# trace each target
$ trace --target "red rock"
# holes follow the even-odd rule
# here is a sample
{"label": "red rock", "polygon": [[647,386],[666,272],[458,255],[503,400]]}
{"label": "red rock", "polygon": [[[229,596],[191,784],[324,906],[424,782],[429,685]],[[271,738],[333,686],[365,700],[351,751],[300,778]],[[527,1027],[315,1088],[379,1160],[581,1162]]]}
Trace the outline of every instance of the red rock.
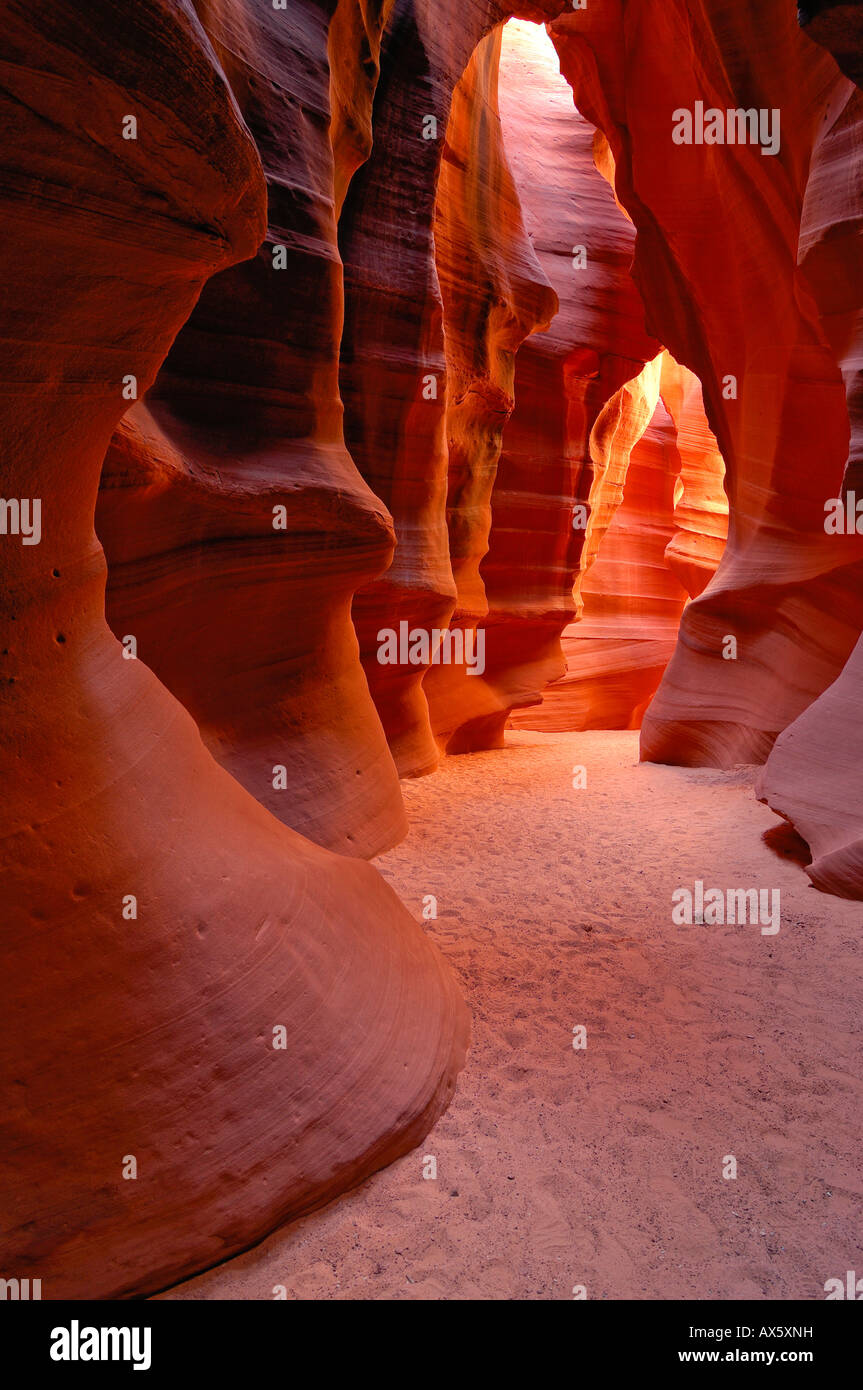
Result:
{"label": "red rock", "polygon": [[863,81],[863,14],[858,0],[798,0],[798,18],[807,36],[820,44],[833,54],[842,71],[860,86]]}
{"label": "red rock", "polygon": [[672,650],[686,595],[665,564],[664,553],[673,533],[674,484],[680,467],[673,426],[658,398],[661,359],[657,359],[620,393],[632,405],[620,411],[630,436],[625,443],[619,425],[610,465],[596,476],[591,495],[591,518],[575,588],[577,619],[564,630],[562,644],[567,663],[566,674],[547,688],[541,706],[514,713],[513,725],[547,731],[598,728],[638,728],[641,710],[653,693]]}
{"label": "red rock", "polygon": [[723,464],[701,408],[698,381],[664,352],[619,393],[627,407],[612,402],[619,416],[612,454],[596,472],[591,497],[591,518],[574,591],[579,615],[565,630],[561,641],[567,662],[566,674],[546,689],[541,706],[513,713],[514,726],[546,731],[638,728],[674,649],[681,615],[690,594],[701,591],[719,561],[728,508],[722,488]]}
{"label": "red rock", "polygon": [[[0,537],[0,575],[4,592],[0,729],[3,947],[0,1072],[7,1099],[0,1170],[5,1268],[20,1278],[42,1278],[44,1299],[147,1293],[248,1247],[280,1222],[340,1192],[418,1142],[447,1102],[465,1046],[466,1014],[442,960],[378,874],[368,865],[323,851],[281,825],[210,757],[189,715],[140,660],[127,660],[104,620],[105,561],[92,527],[101,463],[124,409],[120,378],[133,372],[145,391],[209,275],[253,252],[264,233],[265,190],[257,155],[205,34],[187,6],[158,0],[131,7],[95,0],[87,7],[38,0],[6,13],[0,103],[4,131],[2,221],[4,491],[43,503],[40,544]],[[122,142],[121,123],[135,113],[139,138]],[[304,33],[320,32],[322,13],[308,6]],[[279,1026],[286,1028],[286,1049],[273,1047]]]}
{"label": "red rock", "polygon": [[[262,156],[268,181],[270,227],[256,258],[212,278],[180,333],[151,392],[130,411],[106,459],[96,525],[109,561],[108,618],[116,635],[135,634],[140,655],[193,715],[211,752],[272,814],[326,847],[368,857],[399,841],[407,827],[397,776],[362,670],[350,613],[354,590],[387,568],[393,549],[392,519],[359,475],[344,445],[338,387],[338,354],[343,298],[334,205],[367,146],[373,75],[360,64],[363,34],[374,49],[376,37],[364,7],[341,5],[333,23],[333,125],[328,57],[328,4],[311,0],[285,11],[235,2],[208,14],[205,22]],[[284,265],[276,270],[277,247],[284,247]]]}
{"label": "red rock", "polygon": [[[799,32],[792,7],[776,0],[757,6],[729,6],[725,0],[675,0],[659,9],[640,0],[625,4],[594,5],[554,22],[552,34],[581,110],[603,130],[616,156],[616,191],[639,231],[633,272],[645,298],[651,329],[702,382],[707,416],[727,465],[731,523],[727,548],[714,578],[684,612],[677,648],[642,726],[642,757],[660,761],[727,765],[765,759],[776,737],[839,673],[863,624],[860,581],[852,568],[862,553],[855,542],[842,553],[823,532],[823,498],[839,489],[849,446],[841,377],[812,300],[796,271],[797,243],[811,153],[829,111],[844,98],[835,65]],[[675,110],[694,110],[697,101],[782,114],[779,152],[766,156],[757,145],[675,145],[671,138]],[[723,396],[729,375],[737,379],[737,399]],[[730,636],[737,642],[737,660],[723,657]],[[752,54],[770,54],[770,61],[753,63]]]}
{"label": "red rock", "polygon": [[700,595],[715,572],[725,548],[728,530],[728,501],[724,488],[725,465],[704,411],[701,384],[693,374],[666,353],[663,359],[661,390],[662,400],[672,419],[676,433],[676,446],[681,465],[679,478],[681,490],[674,503],[675,534],[664,551],[666,561],[691,598]]}
{"label": "red rock", "polygon": [[[758,783],[759,796],[790,821],[812,850],[812,859],[806,870],[816,887],[846,897],[863,899],[863,744],[859,716],[863,679],[863,643],[860,639],[837,679],[779,736]],[[863,167],[863,94],[855,88],[817,146],[807,187],[799,254],[802,271],[819,307],[826,332],[845,381],[851,432],[849,455],[843,483],[835,496],[863,498],[863,279],[860,272],[860,244],[863,231],[863,197],[860,190]],[[840,559],[859,544],[858,538],[837,534],[828,536]],[[849,579],[861,583],[859,563],[848,570]]]}
{"label": "red rock", "polygon": [[[422,687],[425,667],[384,665],[378,662],[379,632],[407,621],[410,630],[444,629],[456,604],[456,587],[450,564],[446,520],[448,466],[445,423],[445,364],[440,290],[434,260],[433,231],[437,184],[453,93],[479,41],[514,10],[536,22],[562,13],[568,0],[537,0],[509,6],[488,0],[416,0],[395,10],[382,42],[370,157],[353,178],[339,220],[339,244],[345,263],[346,309],[340,375],[348,447],[363,476],[394,517],[397,545],[392,566],[380,579],[359,589],[352,611],[368,682],[401,775],[418,775],[435,769],[439,756]],[[430,378],[437,381],[436,398],[428,396]]]}
{"label": "red rock", "polygon": [[[596,462],[590,442],[592,429],[620,388],[660,349],[645,331],[640,300],[629,275],[634,231],[594,161],[606,155],[590,124],[579,116],[544,33],[528,25],[510,24],[504,32],[500,101],[505,150],[522,206],[524,222],[545,279],[552,284],[561,305],[548,330],[535,332],[516,355],[513,414],[506,426],[492,496],[492,520],[488,553],[479,567],[490,611],[484,622],[486,673],[464,678],[456,712],[461,724],[453,731],[450,717],[446,746],[452,752],[500,745],[512,709],[537,703],[547,683],[565,671],[559,635],[575,611],[571,587],[580,562],[584,532],[573,528],[573,504],[588,500]],[[574,248],[584,245],[588,253],[584,268],[574,267]]]}
{"label": "red rock", "polygon": [[503,30],[499,28],[479,44],[455,92],[448,125],[436,206],[435,255],[443,302],[446,355],[447,512],[449,555],[458,596],[449,629],[461,634],[462,647],[442,654],[468,658],[433,664],[422,681],[434,732],[443,750],[483,699],[481,678],[485,654],[473,635],[489,611],[480,566],[487,553],[492,514],[491,501],[504,429],[513,409],[516,353],[529,332],[547,329],[559,303],[538,261],[523,224],[520,204],[504,151],[498,104],[498,77]]}

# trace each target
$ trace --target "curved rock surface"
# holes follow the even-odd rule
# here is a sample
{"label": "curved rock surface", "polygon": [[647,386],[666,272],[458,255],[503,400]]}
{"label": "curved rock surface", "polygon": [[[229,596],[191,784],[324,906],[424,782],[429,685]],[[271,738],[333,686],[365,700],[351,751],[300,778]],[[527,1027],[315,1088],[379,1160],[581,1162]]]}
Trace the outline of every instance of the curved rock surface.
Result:
{"label": "curved rock surface", "polygon": [[139,655],[191,712],[213,756],[277,817],[323,846],[367,857],[397,843],[407,828],[397,776],[362,670],[351,615],[353,592],[389,565],[394,542],[391,518],[360,477],[344,445],[337,356],[343,315],[342,270],[336,245],[335,205],[368,147],[381,14],[372,25],[367,4],[341,0],[328,35],[329,0],[291,0],[290,11],[236,1],[221,7],[201,6],[205,25],[261,154],[268,185],[269,228],[256,257],[211,279],[175,342],[154,386],[130,411],[106,458],[96,524],[109,562],[108,619],[117,636],[135,635]]}
{"label": "curved rock surface", "polygon": [[443,750],[483,701],[484,631],[478,643],[475,632],[489,613],[480,567],[487,554],[492,516],[491,502],[504,430],[513,409],[516,353],[530,332],[547,330],[560,304],[539,262],[523,223],[521,207],[504,150],[498,103],[499,65],[504,32],[510,45],[514,26],[497,29],[479,44],[455,93],[449,121],[436,205],[435,258],[441,287],[446,356],[447,514],[448,548],[458,600],[449,625],[454,643],[442,653],[448,658],[429,668],[423,683],[435,735]]}
{"label": "curved rock surface", "polygon": [[582,504],[586,521],[595,472],[602,469],[615,438],[616,394],[661,348],[645,331],[642,304],[629,274],[634,232],[596,163],[604,167],[609,153],[591,125],[579,115],[544,31],[514,22],[504,30],[500,99],[504,146],[522,208],[524,224],[543,275],[556,292],[560,306],[547,331],[534,332],[520,348],[515,363],[514,411],[505,428],[492,495],[492,520],[487,554],[479,566],[490,612],[482,624],[485,672],[462,680],[459,725],[446,731],[449,752],[499,746],[512,709],[537,704],[547,683],[565,671],[559,636],[576,611],[571,588],[582,557],[585,529],[574,525],[576,504]]}
{"label": "curved rock surface", "polygon": [[819,43],[832,53],[843,72],[859,86],[863,83],[863,8],[858,0],[798,0],[798,19],[808,37]]}
{"label": "curved rock surface", "polygon": [[[824,535],[824,496],[839,489],[849,448],[842,378],[812,299],[796,270],[797,244],[811,153],[825,124],[847,98],[847,85],[832,61],[799,32],[793,7],[776,0],[757,6],[730,6],[723,0],[672,0],[660,10],[642,0],[581,10],[555,22],[552,34],[581,110],[605,132],[616,158],[616,192],[638,228],[634,273],[645,298],[651,329],[702,382],[708,419],[726,463],[730,516],[729,541],[715,577],[684,612],[677,648],[642,726],[642,757],[660,761],[721,765],[764,760],[778,734],[838,675],[861,629],[860,544],[854,537],[843,550]],[[676,111],[695,113],[698,101],[721,111],[761,109],[770,116],[763,139],[779,136],[774,153],[763,153],[760,143],[707,144],[673,142]],[[770,63],[752,63],[752,53],[770,52]]]}
{"label": "curved rock surface", "polygon": [[[759,780],[758,794],[775,811],[785,816],[808,844],[813,858],[806,870],[816,887],[845,897],[863,899],[863,735],[860,728],[860,708],[863,695],[863,641],[861,637],[840,675],[778,739]],[[845,381],[851,430],[849,456],[842,487],[837,493],[845,518],[855,513],[857,498],[863,499],[863,93],[855,89],[815,151],[806,197],[799,253],[801,270],[816,299],[828,335]],[[829,538],[840,553],[855,539],[836,533]]]}
{"label": "curved rock surface", "polygon": [[394,517],[397,545],[393,563],[381,578],[360,588],[352,610],[370,687],[400,774],[413,777],[433,770],[440,759],[422,683],[428,664],[382,664],[378,659],[381,630],[398,630],[400,622],[425,633],[446,628],[458,596],[450,562],[447,526],[448,471],[443,308],[434,255],[435,205],[445,137],[455,90],[479,42],[512,13],[534,22],[552,18],[566,9],[568,0],[525,0],[512,4],[488,0],[395,0],[381,45],[381,73],[374,104],[371,155],[351,182],[339,221],[339,244],[345,264],[346,309],[340,372],[347,444],[360,472]]}
{"label": "curved rock surface", "polygon": [[[32,0],[6,7],[0,102],[3,129],[2,266],[3,487],[6,494],[42,504],[40,544],[0,536],[2,615],[0,743],[3,940],[0,1070],[6,1102],[0,1181],[5,1268],[43,1281],[43,1298],[144,1294],[249,1246],[280,1222],[329,1198],[418,1142],[450,1097],[467,1038],[465,1010],[438,954],[373,868],[316,847],[279,823],[210,757],[190,716],[140,660],[128,659],[104,620],[105,561],[92,526],[102,460],[125,408],[121,378],[131,372],[146,391],[208,276],[253,253],[265,232],[266,194],[259,161],[212,46],[189,4],[152,0],[136,5]],[[309,4],[305,34],[323,33],[324,12]],[[137,118],[137,140],[123,141],[127,115]]]}
{"label": "curved rock surface", "polygon": [[699,382],[665,352],[622,390],[627,403],[607,466],[597,472],[591,496],[591,516],[575,591],[578,616],[561,637],[567,673],[547,688],[540,706],[513,714],[513,726],[547,731],[638,728],[675,647],[681,615],[688,598],[702,591],[719,562],[727,523],[727,504],[722,487],[724,467],[703,413]]}
{"label": "curved rock surface", "polygon": [[676,447],[680,460],[679,493],[675,495],[674,512],[675,533],[665,550],[666,563],[692,598],[701,594],[717,569],[725,547],[728,531],[728,501],[724,487],[725,465],[704,410],[701,384],[695,376],[665,352],[660,389],[661,399],[671,418],[676,432]]}
{"label": "curved rock surface", "polygon": [[673,648],[686,594],[665,564],[664,553],[673,533],[674,486],[679,470],[674,428],[658,397],[661,359],[657,359],[622,390],[626,406],[621,409],[624,431],[618,430],[610,467],[596,477],[591,496],[591,516],[575,593],[578,617],[561,635],[567,673],[547,688],[540,706],[513,714],[513,725],[549,731],[638,727],[641,712],[654,691]]}

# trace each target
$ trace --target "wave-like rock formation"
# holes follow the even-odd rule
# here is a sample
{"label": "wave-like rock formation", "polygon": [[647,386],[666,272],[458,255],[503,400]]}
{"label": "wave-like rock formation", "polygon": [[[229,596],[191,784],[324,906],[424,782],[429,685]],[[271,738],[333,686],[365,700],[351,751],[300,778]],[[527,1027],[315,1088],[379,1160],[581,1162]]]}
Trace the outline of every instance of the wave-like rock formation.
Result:
{"label": "wave-like rock formation", "polygon": [[[556,292],[560,306],[547,331],[535,331],[519,349],[515,366],[513,414],[506,424],[494,481],[488,551],[478,567],[489,612],[479,627],[484,645],[485,672],[462,677],[460,694],[439,726],[450,753],[500,745],[512,709],[538,703],[547,683],[565,671],[559,636],[576,611],[571,588],[580,563],[595,471],[603,469],[621,431],[618,393],[661,349],[645,330],[642,304],[629,274],[635,233],[598,166],[607,169],[608,148],[573,106],[572,95],[545,34],[529,25],[509,24],[504,33],[499,98],[505,150],[540,273]],[[461,523],[455,493],[449,519],[452,531]]]}
{"label": "wave-like rock formation", "polygon": [[[39,506],[40,544],[0,535],[3,604],[0,646],[0,899],[3,909],[0,1063],[4,1101],[0,1186],[5,1271],[42,1279],[43,1298],[118,1296],[152,1291],[252,1244],[279,1222],[340,1192],[417,1142],[448,1101],[465,1048],[466,1014],[442,960],[375,870],[358,860],[331,854],[286,828],[214,761],[181,703],[111,634],[104,617],[106,565],[92,526],[102,462],[126,406],[123,378],[133,374],[143,396],[208,278],[218,272],[189,341],[175,351],[165,392],[124,431],[125,460],[140,481],[145,518],[181,567],[175,508],[157,505],[161,487],[210,505],[224,520],[213,568],[213,641],[229,594],[250,580],[262,489],[313,492],[298,513],[311,528],[329,508],[334,556],[350,534],[387,536],[386,520],[351,474],[338,435],[333,366],[288,351],[278,321],[285,302],[260,255],[239,280],[226,267],[253,254],[266,233],[266,190],[257,153],[224,74],[256,105],[273,99],[267,68],[287,42],[309,45],[292,58],[310,151],[305,200],[294,180],[271,191],[271,227],[284,228],[313,324],[334,333],[338,261],[315,303],[301,268],[321,254],[312,152],[324,149],[328,110],[319,108],[329,6],[292,0],[290,26],[272,10],[254,68],[237,57],[265,10],[217,7],[225,28],[224,66],[191,7],[182,1],[30,0],[5,6],[0,103],[2,123],[2,474],[4,494]],[[254,462],[202,453],[208,418],[230,430],[234,406],[252,432]],[[281,428],[299,402],[273,398],[274,373],[288,372],[281,390],[308,396],[305,430]],[[297,476],[272,465],[286,437],[308,439]],[[237,343],[235,376],[215,330],[228,305]],[[273,339],[259,323],[249,347],[250,318],[271,302]],[[198,352],[220,385],[200,393]],[[344,497],[324,477],[323,455],[345,480]],[[315,407],[331,412],[328,431],[313,431]],[[289,562],[272,554],[262,562],[281,574]],[[281,621],[302,620],[288,603]]]}
{"label": "wave-like rock formation", "polygon": [[[442,297],[434,256],[435,209],[443,152],[455,91],[479,42],[511,14],[539,23],[565,11],[568,0],[524,0],[512,5],[489,0],[396,0],[383,36],[369,158],[352,179],[339,222],[339,244],[345,264],[346,306],[340,376],[348,447],[363,476],[394,517],[397,544],[393,564],[380,579],[359,589],[352,610],[369,684],[400,773],[408,777],[433,770],[440,757],[422,684],[428,663],[380,663],[379,631],[397,629],[401,622],[426,633],[445,628],[459,599],[450,561],[447,516],[449,466],[446,419],[447,389]],[[479,161],[478,188],[487,151],[474,144],[470,154]],[[476,132],[493,127],[477,108]],[[509,236],[500,228],[500,243],[505,247]]]}
{"label": "wave-like rock formation", "polygon": [[480,567],[487,554],[492,516],[491,502],[505,427],[513,410],[516,353],[529,333],[547,330],[559,307],[558,299],[540,265],[523,223],[521,206],[504,150],[498,103],[499,66],[504,31],[510,46],[515,25],[499,27],[478,46],[455,93],[448,126],[436,207],[435,258],[442,294],[446,356],[447,522],[449,556],[458,596],[449,627],[454,637],[445,661],[432,666],[422,683],[435,736],[444,750],[483,704],[485,651],[475,635],[489,611]]}
{"label": "wave-like rock formation", "polygon": [[[642,725],[642,757],[660,761],[724,765],[765,759],[776,737],[838,675],[860,633],[863,616],[859,537],[838,545],[824,530],[824,498],[840,488],[848,450],[848,428],[842,377],[812,296],[797,269],[797,246],[812,150],[847,98],[847,85],[831,59],[799,32],[793,7],[780,0],[731,7],[725,0],[673,0],[659,9],[645,0],[582,9],[553,23],[553,37],[580,109],[605,133],[615,155],[615,189],[638,229],[634,269],[654,333],[702,382],[707,416],[726,464],[730,517],[729,541],[715,577],[684,612],[677,648]],[[694,126],[698,110],[763,111],[766,121],[757,141],[705,144]],[[675,112],[692,116],[691,143],[674,143]],[[753,53],[770,53],[770,62],[752,62]]]}
{"label": "wave-like rock formation", "polygon": [[352,594],[389,565],[394,543],[392,520],[358,473],[344,445],[337,367],[343,315],[342,269],[336,246],[336,204],[367,149],[379,30],[356,0],[339,5],[328,37],[329,3],[291,0],[290,12],[236,0],[224,7],[201,6],[205,26],[261,154],[267,180],[269,228],[255,258],[213,277],[180,333],[152,390],[128,412],[105,462],[96,525],[109,562],[108,619],[117,637],[135,636],[138,654],[192,713],[213,756],[277,817],[318,843],[345,853],[369,856],[397,843],[407,828],[396,770],[369,693],[351,620]]}
{"label": "wave-like rock formation", "polygon": [[[860,709],[863,696],[863,641],[861,637],[839,677],[779,737],[761,775],[757,792],[773,809],[787,818],[808,844],[813,859],[806,870],[816,887],[846,897],[863,899],[863,738],[860,727]],[[849,457],[842,488],[835,495],[855,526],[857,498],[863,499],[863,206],[863,92],[853,89],[844,107],[822,137],[815,152],[805,200],[799,252],[800,268],[815,298],[845,382],[851,431]],[[833,31],[833,40],[845,34],[837,59],[854,55],[851,31]],[[847,546],[848,538],[836,533],[830,537],[840,554]],[[858,31],[856,72],[861,73],[863,31]],[[846,72],[856,67],[843,62]]]}
{"label": "wave-like rock formation", "polygon": [[[640,711],[652,694],[673,648],[685,594],[664,563],[664,550],[672,536],[674,483],[679,467],[674,446],[674,431],[659,400],[660,358],[655,359],[613,397],[614,445],[606,451],[605,465],[595,471],[590,497],[590,516],[574,591],[576,619],[564,629],[561,641],[567,672],[547,688],[541,706],[513,712],[512,725],[548,731],[576,729],[638,727]],[[653,606],[646,598],[655,571],[665,572]],[[670,629],[665,628],[662,600],[670,600]]]}
{"label": "wave-like rock formation", "polygon": [[[863,297],[860,270],[863,97],[797,25],[788,0],[604,0],[576,10],[565,0],[166,0],[8,0],[0,81],[0,350],[3,522],[0,538],[0,816],[2,931],[0,1218],[6,1270],[42,1281],[43,1298],[145,1295],[251,1245],[280,1223],[330,1199],[419,1142],[449,1101],[467,1042],[467,1013],[445,963],[366,857],[396,841],[406,828],[397,776],[427,773],[446,752],[500,745],[509,717],[641,726],[644,758],[723,765],[768,758],[758,792],[809,841],[817,886],[863,898],[863,641],[863,536],[825,528],[825,502],[863,492]],[[475,659],[382,663],[380,631],[444,629],[451,620]],[[675,112],[764,112],[758,142],[676,144]],[[859,79],[861,43],[854,7],[808,0],[808,31]],[[540,713],[527,714],[564,669],[563,632],[570,670]],[[678,644],[646,712],[681,614]]]}
{"label": "wave-like rock formation", "polygon": [[716,570],[723,554],[728,534],[728,501],[724,487],[725,465],[705,413],[701,385],[696,377],[666,352],[664,356],[660,389],[662,402],[674,425],[677,451],[680,461],[679,492],[675,494],[674,513],[675,533],[665,550],[665,560],[690,597],[696,597],[703,592]]}
{"label": "wave-like rock formation", "polygon": [[546,689],[541,706],[513,713],[512,725],[543,731],[638,728],[674,649],[681,616],[688,598],[702,591],[719,562],[727,526],[727,504],[722,487],[724,467],[702,409],[699,382],[666,353],[646,366],[641,375],[622,389],[628,408],[620,414],[630,433],[619,430],[606,467],[596,472],[590,499],[591,515],[574,592],[578,617],[561,635],[567,673]]}

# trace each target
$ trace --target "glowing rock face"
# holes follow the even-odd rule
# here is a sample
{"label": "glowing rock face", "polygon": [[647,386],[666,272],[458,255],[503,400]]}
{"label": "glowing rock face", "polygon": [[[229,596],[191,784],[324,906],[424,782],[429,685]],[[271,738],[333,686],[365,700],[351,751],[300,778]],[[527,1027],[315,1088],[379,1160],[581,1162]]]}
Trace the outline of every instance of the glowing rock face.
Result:
{"label": "glowing rock face", "polygon": [[[549,731],[581,729],[638,728],[675,647],[680,619],[688,598],[702,591],[719,563],[727,527],[727,503],[722,485],[724,466],[703,413],[699,383],[665,352],[621,391],[612,405],[615,417],[614,448],[595,471],[585,543],[575,587],[578,618],[563,631],[562,643],[567,662],[566,674],[547,688],[540,706],[513,714],[514,726]],[[595,448],[604,432],[595,431],[594,444]]]}
{"label": "glowing rock face", "polygon": [[[458,354],[473,295],[482,303],[483,280],[464,275],[444,297],[446,341],[457,346],[450,352],[452,465],[449,521],[454,552],[476,556],[488,519],[471,506],[477,488],[486,488],[499,450],[492,488],[488,551],[478,564],[464,565],[464,612],[476,616],[485,602],[486,666],[483,678],[456,678],[435,672],[426,681],[436,731],[450,753],[501,745],[506,722],[517,707],[538,704],[544,688],[565,670],[559,635],[576,612],[571,588],[582,561],[585,532],[573,525],[573,505],[588,502],[595,475],[614,446],[613,429],[597,444],[593,437],[616,395],[661,349],[645,330],[642,303],[630,275],[634,231],[597,166],[608,152],[596,144],[594,128],[579,115],[544,30],[514,22],[504,30],[499,99],[505,157],[521,209],[521,223],[508,216],[504,256],[485,255],[503,282],[503,290],[486,271],[490,303],[508,306],[511,319],[490,325],[500,336],[489,333],[469,371]],[[529,307],[536,326],[517,352],[513,376],[501,375],[502,348],[507,346],[504,329],[521,336],[530,324]],[[538,294],[549,285],[560,305],[547,327]],[[523,225],[527,247],[514,258],[513,227]],[[471,430],[478,441],[471,456]]]}
{"label": "glowing rock face", "polygon": [[[3,937],[0,1071],[6,1104],[0,1174],[5,1266],[20,1279],[41,1277],[43,1299],[151,1292],[250,1245],[280,1222],[334,1196],[418,1142],[450,1098],[468,1034],[464,1008],[439,954],[373,868],[321,849],[283,826],[211,758],[189,714],[110,631],[104,619],[105,561],[92,529],[101,464],[125,408],[120,377],[133,375],[145,391],[209,276],[254,253],[265,232],[266,192],[258,156],[206,35],[186,5],[159,2],[123,9],[94,0],[85,13],[40,2],[5,18],[8,61],[0,89],[4,138],[2,219],[4,492],[42,501],[40,544],[0,536],[3,593],[0,743]],[[316,5],[307,4],[302,31],[313,45],[325,31]],[[123,145],[121,126],[132,111],[138,138]],[[300,75],[326,59],[312,46]]]}
{"label": "glowing rock face", "polygon": [[[838,493],[849,450],[842,375],[814,300],[796,263],[811,152],[847,96],[847,83],[798,29],[794,9],[777,1],[756,8],[709,0],[655,7],[637,0],[624,6],[592,7],[553,24],[553,37],[580,108],[604,130],[616,157],[616,189],[639,231],[633,272],[644,296],[651,326],[676,359],[695,371],[703,385],[706,414],[726,463],[730,536],[716,576],[684,612],[677,647],[642,726],[642,756],[659,761],[726,765],[765,760],[776,737],[838,675],[860,632],[863,610],[859,570],[861,539],[838,545],[823,532],[824,500]],[[764,154],[759,144],[673,144],[673,113],[700,101],[726,108],[782,109],[781,140],[777,155]],[[640,58],[624,70],[624,57],[635,50]],[[771,55],[762,64],[750,62],[755,51]]]}
{"label": "glowing rock face", "polygon": [[[345,265],[345,319],[340,372],[347,444],[361,474],[393,516],[397,543],[392,565],[381,578],[361,586],[354,601],[353,615],[369,685],[399,771],[405,777],[434,770],[448,731],[460,717],[454,691],[430,680],[436,728],[432,727],[421,667],[383,665],[377,661],[378,631],[407,620],[412,630],[444,627],[458,604],[475,602],[468,589],[457,593],[448,534],[447,365],[444,340],[444,308],[435,260],[435,223],[438,186],[454,95],[479,43],[514,10],[537,22],[562,14],[569,0],[525,0],[516,6],[473,0],[413,0],[395,10],[396,23],[384,35],[373,116],[371,153],[350,183],[339,221],[339,246]],[[455,198],[488,186],[488,173],[501,165],[492,119],[476,103],[476,96],[491,92],[492,57],[487,50],[465,82],[478,84],[473,99],[467,90],[455,102],[456,139],[467,140],[475,169],[458,192],[458,179],[445,179]],[[464,300],[467,307],[489,265],[482,247],[500,257],[501,274],[523,255],[517,226],[494,225],[495,205],[503,215],[511,201],[505,189],[496,187],[490,208],[466,204],[461,213],[471,223],[465,240]],[[491,333],[503,329],[512,305],[518,320],[522,290],[535,300],[538,286],[518,283],[503,288]],[[508,393],[499,362],[489,369],[490,410],[500,409]],[[463,566],[477,564],[473,540],[453,546],[460,584],[467,579]],[[526,320],[500,348],[513,347],[532,323]],[[482,406],[476,423],[482,449],[488,446]],[[465,699],[476,700],[483,682],[467,680]],[[528,255],[517,278],[534,276]],[[483,130],[493,139],[487,150],[480,141]],[[475,428],[463,420],[455,430]],[[476,537],[485,524],[478,516]]]}

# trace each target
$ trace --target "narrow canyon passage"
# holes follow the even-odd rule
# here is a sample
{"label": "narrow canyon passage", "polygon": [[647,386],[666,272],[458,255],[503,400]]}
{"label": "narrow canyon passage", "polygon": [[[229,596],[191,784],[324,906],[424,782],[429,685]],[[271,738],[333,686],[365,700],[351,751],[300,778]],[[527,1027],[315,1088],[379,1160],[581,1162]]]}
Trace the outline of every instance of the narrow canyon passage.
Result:
{"label": "narrow canyon passage", "polygon": [[[639,763],[636,733],[508,734],[507,749],[447,759],[437,776],[405,784],[412,831],[378,863],[417,918],[429,893],[437,899],[437,918],[424,924],[450,962],[472,1010],[473,1044],[452,1106],[420,1147],[336,1203],[270,1238],[260,1247],[161,1297],[272,1299],[282,1285],[289,1299],[570,1299],[577,1284],[593,1299],[814,1299],[823,1295],[825,1250],[838,1271],[856,1267],[861,1193],[859,1162],[863,1084],[860,1063],[859,1001],[863,978],[858,905],[816,893],[797,864],[777,856],[761,839],[777,818],[751,796],[754,770],[682,769]],[[783,916],[779,935],[763,936],[758,926],[671,926],[671,893],[698,878],[710,884],[773,884],[782,892]],[[572,788],[573,766],[587,769],[586,787]],[[573,1049],[573,1028],[587,1031],[586,1049]],[[737,1159],[737,1179],[722,1177],[729,1154]],[[437,1179],[422,1176],[426,1157],[436,1158]]]}
{"label": "narrow canyon passage", "polygon": [[0,0],[8,56],[0,65],[0,1125],[0,1289],[61,1302],[270,1300],[817,1300],[844,1274],[863,1299],[863,1046],[863,89],[863,24],[832,0],[590,0],[69,0]]}

